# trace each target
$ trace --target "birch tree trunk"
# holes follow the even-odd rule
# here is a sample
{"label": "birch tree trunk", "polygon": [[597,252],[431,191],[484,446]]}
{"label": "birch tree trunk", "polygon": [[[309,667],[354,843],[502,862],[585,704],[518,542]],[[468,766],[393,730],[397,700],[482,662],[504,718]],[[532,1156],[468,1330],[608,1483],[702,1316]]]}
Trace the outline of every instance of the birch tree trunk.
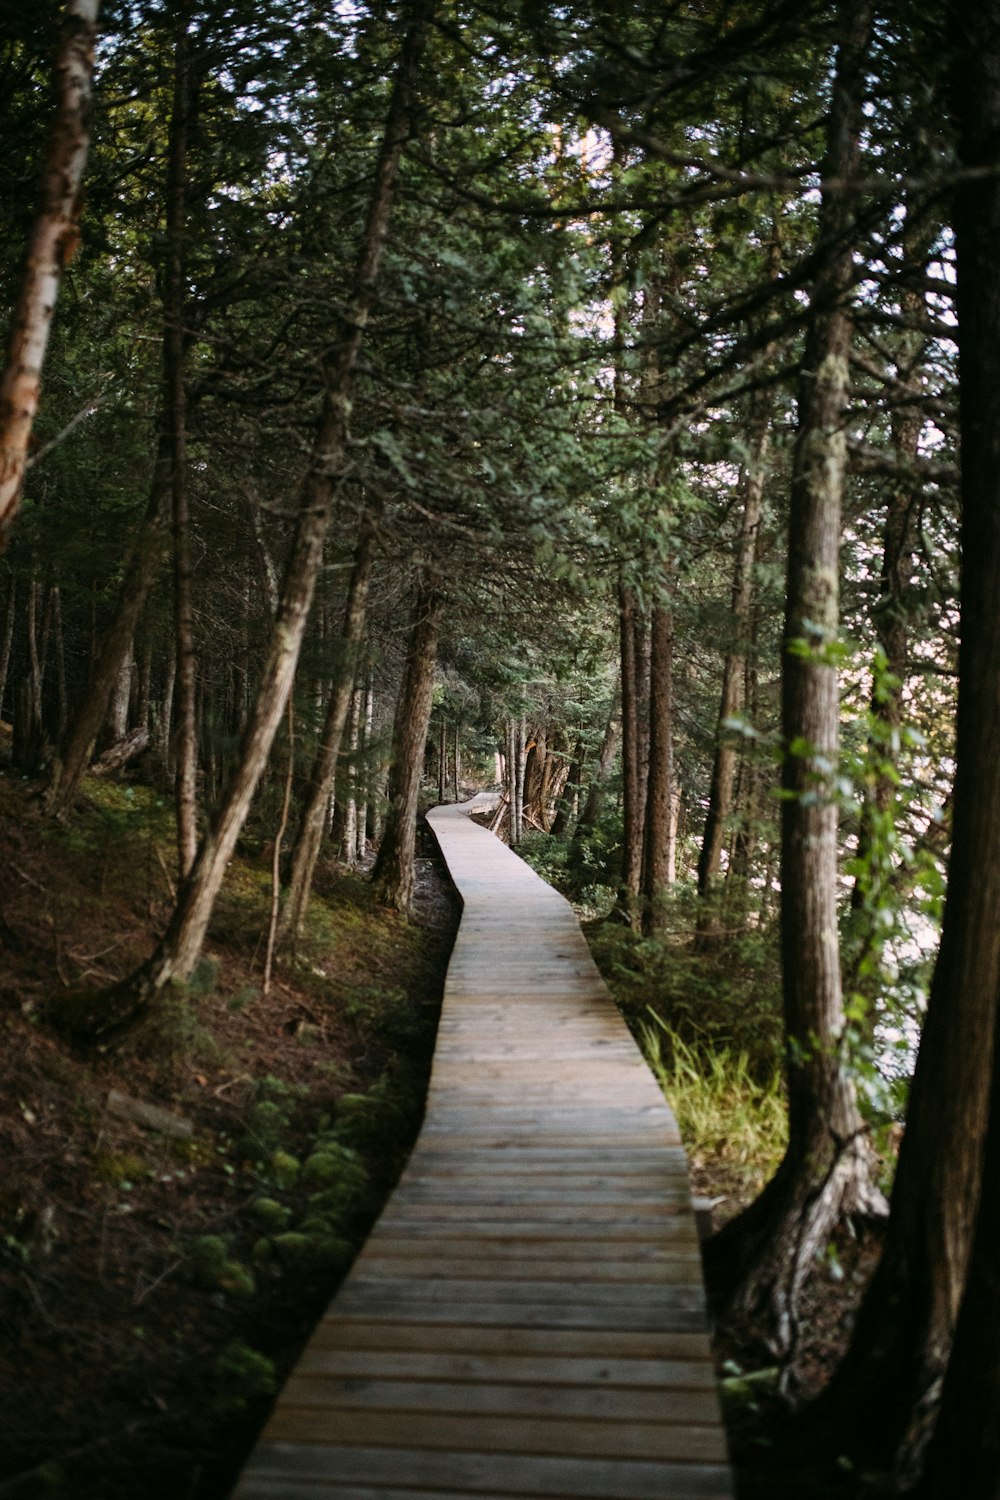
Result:
{"label": "birch tree trunk", "polygon": [[0,553],[5,548],[12,522],[19,507],[32,428],[39,401],[42,371],[63,271],[70,263],[77,247],[82,203],[81,184],[89,147],[87,119],[91,92],[99,0],[67,0],[61,38],[55,62],[56,108],[45,152],[41,198],[28,250],[26,268],[12,322],[12,332],[6,361],[0,380]]}

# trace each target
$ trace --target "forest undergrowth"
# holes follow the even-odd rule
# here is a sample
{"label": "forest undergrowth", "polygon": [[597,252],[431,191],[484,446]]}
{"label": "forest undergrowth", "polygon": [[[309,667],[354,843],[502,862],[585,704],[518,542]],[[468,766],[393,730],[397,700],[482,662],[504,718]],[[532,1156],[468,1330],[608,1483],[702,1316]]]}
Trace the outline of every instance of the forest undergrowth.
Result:
{"label": "forest undergrowth", "polygon": [[428,857],[422,860],[415,922],[378,908],[362,875],[324,869],[298,960],[280,964],[268,995],[261,994],[263,940],[270,900],[267,849],[248,846],[232,864],[204,958],[191,983],[117,1049],[83,1055],[61,1040],[45,1019],[48,998],[76,986],[113,980],[144,956],[171,904],[172,816],[150,788],[92,780],[71,823],[43,828],[29,784],[0,772],[0,821],[6,857],[0,870],[0,1027],[5,1063],[0,1089],[0,1140],[3,1157],[0,1319],[7,1332],[0,1358],[0,1498],[12,1500],[222,1500],[270,1404],[394,1182],[419,1125],[444,973],[457,919],[455,899]]}
{"label": "forest undergrowth", "polygon": [[[623,922],[615,900],[616,844],[606,836],[611,820],[584,844],[529,833],[518,852],[574,903],[598,967],[676,1115],[688,1157],[691,1187],[706,1227],[714,1231],[753,1201],[779,1165],[787,1142],[787,1113],[783,1077],[780,964],[777,923],[759,914],[715,912],[699,937],[698,924],[704,913],[691,887],[677,885],[666,903],[664,931],[647,938]],[[806,1287],[792,1356],[778,1363],[753,1323],[714,1322],[713,1347],[740,1500],[862,1500],[893,1493],[887,1475],[860,1472],[844,1461],[815,1466],[796,1440],[795,1413],[826,1384],[846,1348],[858,1305],[881,1250],[881,1230],[861,1224],[846,1226],[826,1246]],[[897,1137],[891,1132],[875,1132],[883,1147],[885,1187],[890,1185]]]}

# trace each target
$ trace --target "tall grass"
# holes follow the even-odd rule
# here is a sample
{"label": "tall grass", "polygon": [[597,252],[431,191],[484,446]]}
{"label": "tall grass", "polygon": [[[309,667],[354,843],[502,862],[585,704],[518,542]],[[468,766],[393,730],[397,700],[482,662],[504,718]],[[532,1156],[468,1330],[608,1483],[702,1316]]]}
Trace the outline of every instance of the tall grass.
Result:
{"label": "tall grass", "polygon": [[650,1008],[650,1021],[638,1024],[638,1036],[647,1060],[673,1109],[692,1163],[727,1191],[741,1197],[755,1195],[774,1172],[784,1152],[787,1136],[787,1117],[782,1076],[777,1070],[764,1083],[754,1074],[748,1053],[717,1045],[689,1045]]}

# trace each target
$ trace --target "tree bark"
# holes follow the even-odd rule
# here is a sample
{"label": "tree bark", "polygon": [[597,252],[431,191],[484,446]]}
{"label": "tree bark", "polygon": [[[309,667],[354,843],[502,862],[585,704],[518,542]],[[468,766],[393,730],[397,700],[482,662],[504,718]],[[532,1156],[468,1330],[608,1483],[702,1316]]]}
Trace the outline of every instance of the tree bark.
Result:
{"label": "tree bark", "polygon": [[516,723],[515,796],[515,810],[516,844],[520,844],[523,838],[525,786],[527,763],[527,724],[526,717],[523,712]]}
{"label": "tree bark", "polygon": [[453,750],[454,779],[455,797],[456,804],[461,801],[461,725],[457,720],[454,727]]}
{"label": "tree bark", "polygon": [[640,728],[643,702],[641,653],[642,619],[633,590],[622,583],[619,588],[620,657],[621,681],[621,727],[623,782],[623,862],[618,904],[622,914],[630,924],[637,919],[641,886],[645,804],[642,770],[643,753]]}
{"label": "tree bark", "polygon": [[744,508],[734,564],[731,610],[732,643],[724,661],[716,746],[710,786],[709,802],[698,868],[698,891],[705,898],[720,870],[726,824],[732,809],[737,749],[726,723],[738,715],[744,706],[744,682],[753,580],[753,567],[763,506],[765,468],[769,442],[770,413],[762,405],[755,418],[751,438],[751,456],[743,477]]}
{"label": "tree bark", "polygon": [[447,772],[448,749],[447,722],[443,713],[439,724],[438,747],[438,801],[443,804],[446,800],[448,779]]}
{"label": "tree bark", "polygon": [[0,645],[0,718],[2,718],[3,706],[6,692],[14,635],[17,596],[16,575],[11,574],[2,642]]}
{"label": "tree bark", "polygon": [[799,421],[793,460],[783,664],[783,775],[781,897],[783,994],[788,1056],[789,1143],[783,1162],[761,1196],[707,1243],[707,1267],[714,1295],[724,1304],[761,1322],[776,1353],[789,1354],[795,1344],[798,1300],[803,1281],[836,1224],[847,1214],[885,1211],[871,1177],[874,1160],[842,1053],[845,1028],[837,931],[837,810],[833,796],[839,717],[837,672],[829,654],[837,639],[842,487],[846,462],[846,415],[851,318],[853,199],[842,187],[857,171],[867,48],[871,26],[870,0],[848,0],[842,8],[823,178],[834,185],[824,189],[819,220],[820,267],[814,288],[798,396]]}
{"label": "tree bark", "polygon": [[432,580],[423,580],[417,592],[405,673],[394,717],[392,761],[388,791],[388,812],[372,880],[379,900],[406,915],[410,911],[415,885],[415,837],[420,788],[432,705],[438,636],[443,612],[443,598]]}
{"label": "tree bark", "polygon": [[574,838],[595,827],[599,818],[607,781],[613,766],[619,743],[621,704],[621,685],[620,680],[616,688],[598,755],[597,764],[588,784],[586,797],[574,831]]}
{"label": "tree bark", "polygon": [[10,344],[0,383],[0,553],[5,548],[13,518],[19,508],[32,428],[39,401],[42,370],[63,271],[69,265],[77,248],[82,204],[81,183],[89,147],[88,120],[99,0],[67,0],[62,34],[55,62],[56,107],[45,152],[41,198],[28,250],[27,263],[13,320]]}
{"label": "tree bark", "polygon": [[292,853],[281,926],[282,932],[295,937],[300,934],[311,891],[315,869],[328,819],[338,759],[353,692],[358,654],[363,640],[369,590],[377,531],[375,517],[366,514],[362,519],[344,610],[337,673],[330,695],[319,745],[310,775],[309,787]]}
{"label": "tree bark", "polygon": [[355,856],[356,862],[361,863],[366,858],[368,843],[368,822],[371,793],[371,777],[370,754],[374,716],[374,694],[369,670],[362,693],[363,703],[359,757],[361,766],[360,793],[357,816],[357,838]]}
{"label": "tree bark", "polygon": [[652,608],[651,639],[649,768],[646,801],[642,874],[642,927],[646,936],[661,931],[664,926],[664,895],[670,879],[672,815],[672,773],[673,693],[672,682],[673,626],[670,605],[662,596]]}
{"label": "tree bark", "polygon": [[410,6],[358,258],[351,285],[351,315],[327,369],[323,407],[301,495],[293,541],[282,584],[281,597],[253,711],[226,795],[201,845],[194,868],[182,888],[169,927],[148,961],[124,980],[99,996],[64,997],[60,1008],[64,1026],[92,1037],[110,1034],[134,1020],[173,979],[190,975],[200,955],[214,904],[261,777],[292,685],[336,494],[348,463],[348,428],[351,392],[366,325],[375,302],[377,277],[386,244],[397,175],[403,148],[410,132],[419,65],[434,0],[414,0]]}
{"label": "tree bark", "polygon": [[180,5],[174,51],[173,99],[169,133],[166,204],[166,245],[164,275],[164,371],[165,415],[170,445],[175,637],[176,641],[175,788],[176,829],[179,875],[182,881],[192,870],[197,851],[197,765],[196,666],[194,640],[187,444],[187,395],[185,337],[185,245],[187,229],[187,143],[190,102],[189,12],[187,4]]}
{"label": "tree bark", "polygon": [[[958,1475],[963,1498],[995,1500],[1000,1484],[1000,1373],[996,1342],[998,1295],[996,1273],[1000,1106],[995,1041],[1000,973],[1000,755],[1000,505],[996,491],[1000,472],[1000,274],[1000,188],[993,170],[960,188],[956,202],[957,298],[959,320],[962,525],[961,633],[952,846],[941,940],[914,1076],[883,1255],[860,1311],[846,1360],[810,1416],[810,1438],[818,1426],[861,1456],[887,1461],[901,1444],[918,1447],[935,1385],[946,1365],[964,1287],[961,1322],[948,1365],[939,1432],[929,1455],[922,1500],[952,1495]],[[1000,112],[1000,0],[955,13],[954,93],[962,163],[971,168],[993,168]],[[987,1178],[981,1195],[982,1149],[988,1119]],[[968,1257],[979,1204],[973,1265]]]}
{"label": "tree bark", "polygon": [[565,835],[574,815],[574,806],[578,806],[579,792],[585,761],[585,741],[578,735],[575,741],[567,772],[557,802],[551,830],[554,837],[561,838]]}
{"label": "tree bark", "polygon": [[101,634],[86,692],[72,719],[58,761],[53,765],[50,785],[46,795],[46,807],[55,817],[65,816],[71,808],[92,755],[123,661],[130,654],[137,624],[162,560],[170,470],[169,442],[166,434],[161,432],[146,512],[130,555],[112,619]]}

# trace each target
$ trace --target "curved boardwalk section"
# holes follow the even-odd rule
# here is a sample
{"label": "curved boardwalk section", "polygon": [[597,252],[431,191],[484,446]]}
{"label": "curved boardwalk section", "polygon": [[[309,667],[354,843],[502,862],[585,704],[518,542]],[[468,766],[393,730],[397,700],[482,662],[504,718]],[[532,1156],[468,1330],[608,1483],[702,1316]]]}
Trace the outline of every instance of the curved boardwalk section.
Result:
{"label": "curved boardwalk section", "polygon": [[564,1497],[568,1500],[723,1500],[732,1493],[707,1341],[700,1264],[683,1154],[674,1120],[601,981],[569,905],[516,856],[457,807],[441,807],[428,817],[465,905],[450,967],[423,1131],[398,1188],[287,1385],[234,1500],[441,1500],[446,1497]]}

